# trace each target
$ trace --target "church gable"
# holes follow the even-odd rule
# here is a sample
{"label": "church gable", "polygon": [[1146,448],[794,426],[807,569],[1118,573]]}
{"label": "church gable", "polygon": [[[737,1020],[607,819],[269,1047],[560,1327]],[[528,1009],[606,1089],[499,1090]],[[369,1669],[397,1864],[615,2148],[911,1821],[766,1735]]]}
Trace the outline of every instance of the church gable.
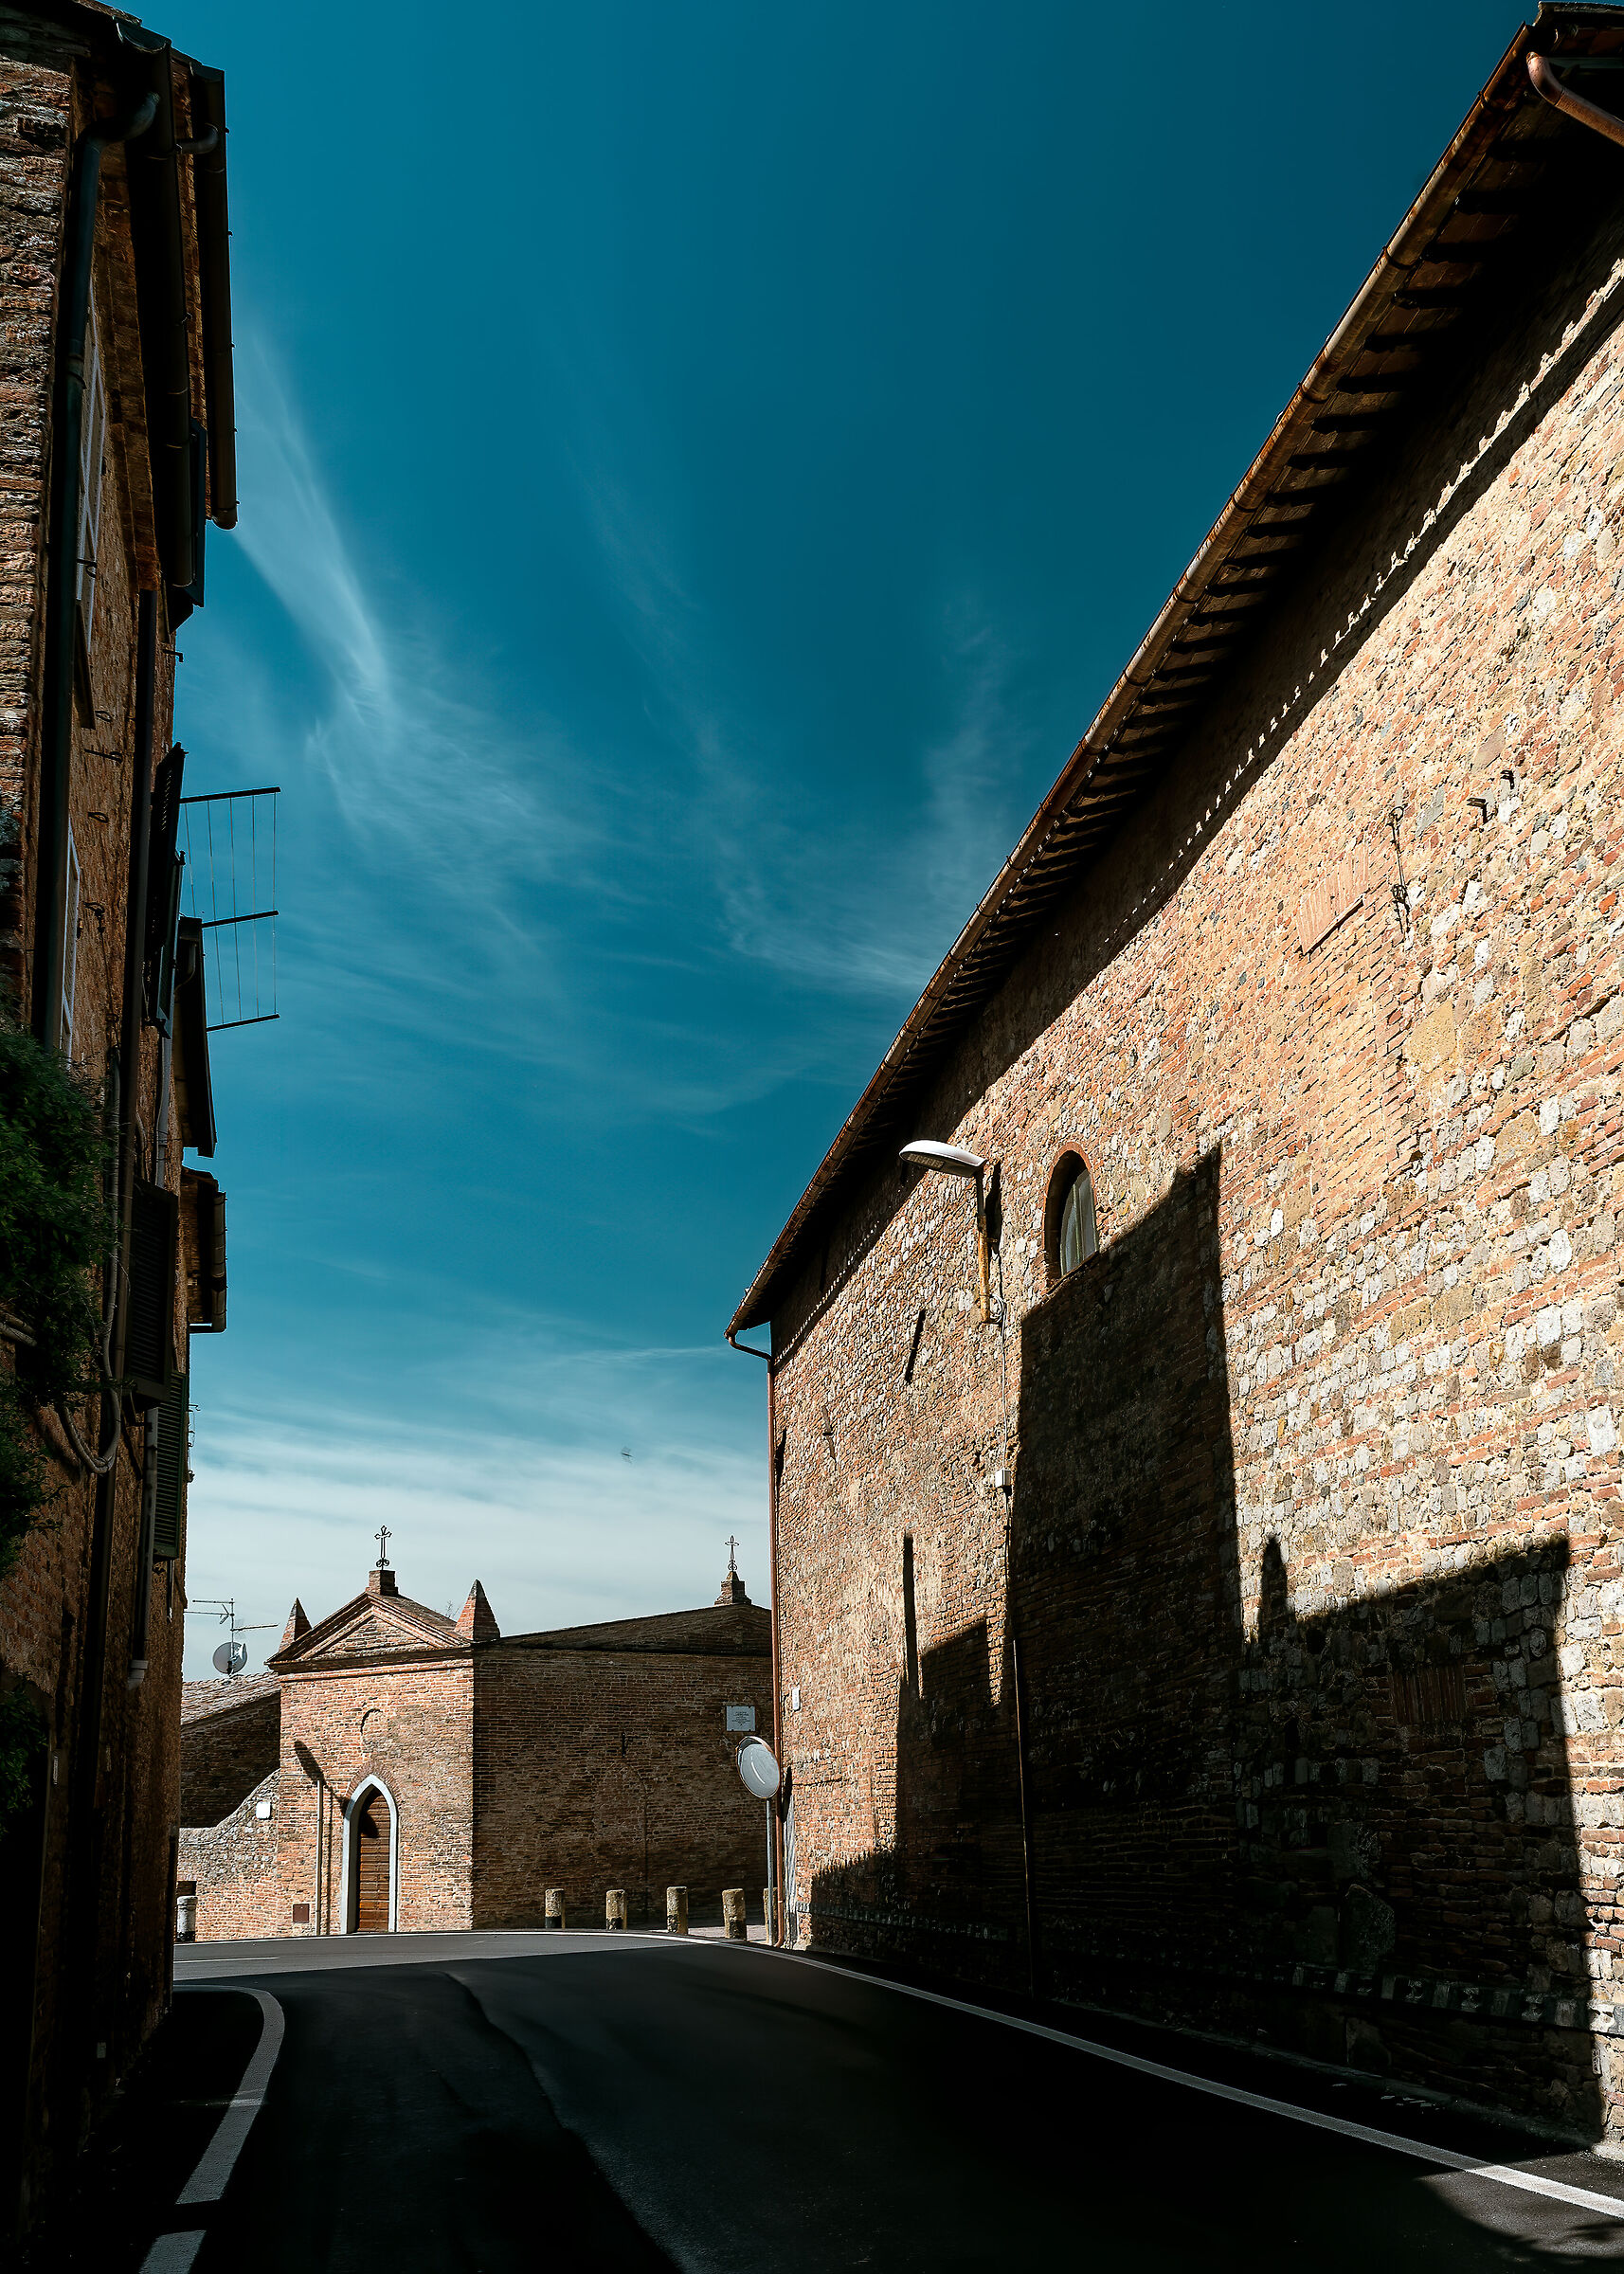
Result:
{"label": "church gable", "polygon": [[306,1668],[314,1663],[432,1651],[462,1651],[470,1647],[454,1620],[393,1591],[393,1572],[373,1570],[369,1576],[369,1588],[310,1629],[266,1662],[280,1672]]}

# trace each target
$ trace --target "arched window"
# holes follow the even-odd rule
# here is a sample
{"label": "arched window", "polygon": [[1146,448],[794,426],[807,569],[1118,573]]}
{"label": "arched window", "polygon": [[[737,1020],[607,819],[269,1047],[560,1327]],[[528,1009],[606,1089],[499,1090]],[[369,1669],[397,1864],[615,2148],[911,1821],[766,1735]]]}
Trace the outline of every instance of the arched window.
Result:
{"label": "arched window", "polygon": [[1051,1286],[1069,1275],[1098,1251],[1098,1236],[1092,1180],[1086,1161],[1074,1151],[1061,1157],[1052,1175],[1046,1207],[1045,1246]]}

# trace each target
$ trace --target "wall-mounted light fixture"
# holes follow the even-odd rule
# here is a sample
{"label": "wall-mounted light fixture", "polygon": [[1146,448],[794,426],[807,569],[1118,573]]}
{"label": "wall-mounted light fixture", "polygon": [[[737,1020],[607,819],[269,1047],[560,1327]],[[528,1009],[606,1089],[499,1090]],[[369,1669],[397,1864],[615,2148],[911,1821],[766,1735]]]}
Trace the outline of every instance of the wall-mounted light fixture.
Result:
{"label": "wall-mounted light fixture", "polygon": [[983,1326],[991,1321],[989,1248],[985,1199],[986,1159],[962,1147],[924,1138],[909,1142],[900,1151],[899,1159],[918,1166],[974,1180],[980,1316]]}

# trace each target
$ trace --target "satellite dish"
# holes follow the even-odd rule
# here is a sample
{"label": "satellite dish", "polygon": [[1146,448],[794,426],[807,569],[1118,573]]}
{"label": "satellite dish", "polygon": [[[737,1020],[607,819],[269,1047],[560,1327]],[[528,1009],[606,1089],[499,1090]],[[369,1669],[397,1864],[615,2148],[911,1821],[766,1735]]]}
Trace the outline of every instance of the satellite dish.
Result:
{"label": "satellite dish", "polygon": [[737,1766],[742,1779],[749,1791],[759,1799],[769,1800],[777,1795],[781,1781],[781,1769],[771,1750],[758,1738],[742,1745],[737,1756]]}
{"label": "satellite dish", "polygon": [[238,1641],[220,1644],[213,1653],[212,1662],[216,1669],[223,1675],[233,1676],[242,1671],[247,1662],[248,1653],[247,1646]]}

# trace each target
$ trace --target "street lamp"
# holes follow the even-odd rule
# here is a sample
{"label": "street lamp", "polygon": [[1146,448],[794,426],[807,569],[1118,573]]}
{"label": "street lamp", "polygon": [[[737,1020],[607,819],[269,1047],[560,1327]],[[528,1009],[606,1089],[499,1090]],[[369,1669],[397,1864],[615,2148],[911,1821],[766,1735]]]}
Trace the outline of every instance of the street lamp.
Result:
{"label": "street lamp", "polygon": [[978,1277],[981,1320],[983,1325],[991,1322],[989,1247],[985,1201],[985,1159],[967,1149],[927,1138],[912,1140],[900,1150],[899,1159],[929,1170],[973,1179],[975,1186]]}

